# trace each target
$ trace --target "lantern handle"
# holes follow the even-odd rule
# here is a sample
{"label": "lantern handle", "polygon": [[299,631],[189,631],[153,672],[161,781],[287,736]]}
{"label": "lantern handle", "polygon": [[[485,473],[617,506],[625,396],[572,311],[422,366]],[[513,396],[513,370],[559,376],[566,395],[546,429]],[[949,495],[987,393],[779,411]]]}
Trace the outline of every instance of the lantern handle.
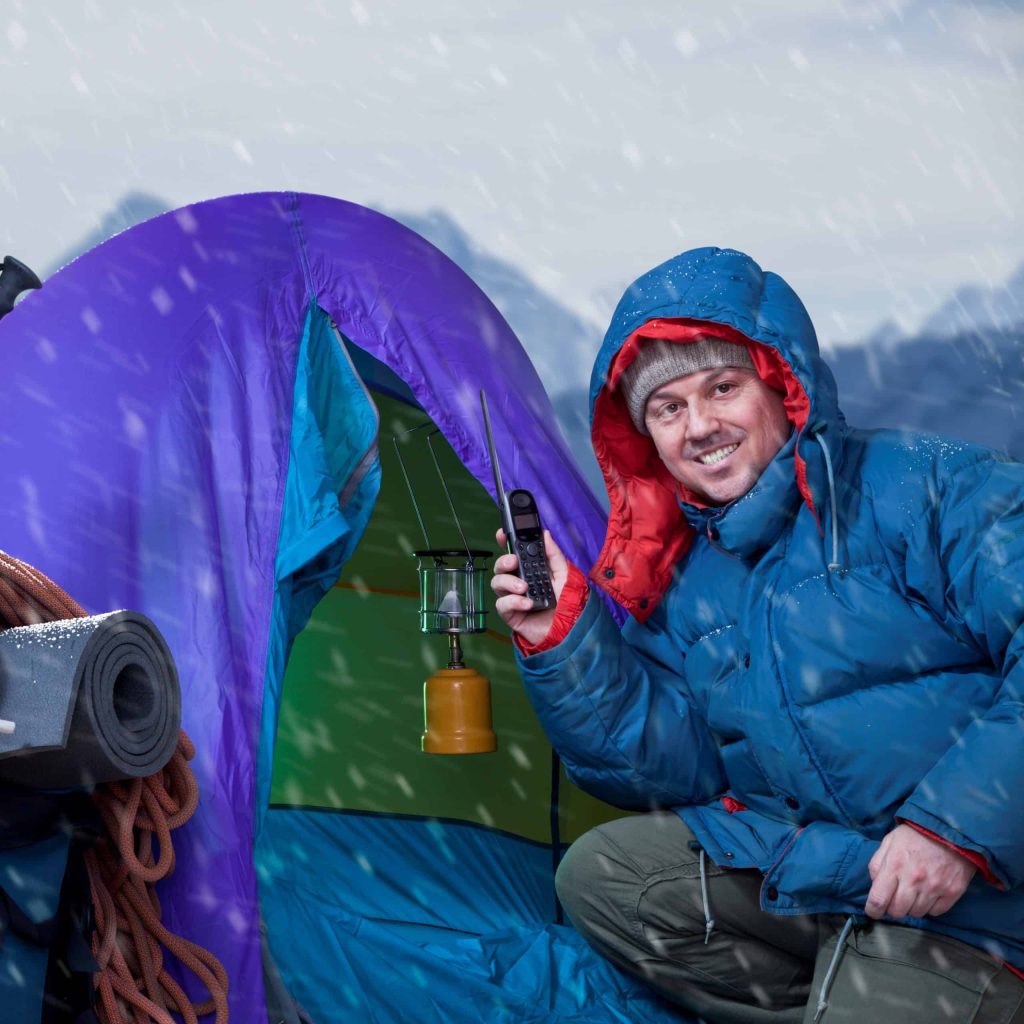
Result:
{"label": "lantern handle", "polygon": [[427,436],[427,444],[443,490],[469,560],[473,561],[473,555],[462,526],[432,443],[433,438],[441,431],[428,420],[392,437],[394,447],[413,506],[413,507],[428,549],[432,547],[398,443],[398,438],[425,428],[434,427]]}
{"label": "lantern handle", "polygon": [[444,492],[470,562],[473,560],[470,548],[455,508],[454,503],[441,470],[432,442],[433,437],[441,432],[436,427],[427,437],[428,447],[443,488]]}
{"label": "lantern handle", "polygon": [[418,521],[428,549],[432,547],[406,468],[399,447],[398,438],[431,425],[430,420],[412,428],[399,435],[392,435],[392,439],[395,450],[412,503]]}

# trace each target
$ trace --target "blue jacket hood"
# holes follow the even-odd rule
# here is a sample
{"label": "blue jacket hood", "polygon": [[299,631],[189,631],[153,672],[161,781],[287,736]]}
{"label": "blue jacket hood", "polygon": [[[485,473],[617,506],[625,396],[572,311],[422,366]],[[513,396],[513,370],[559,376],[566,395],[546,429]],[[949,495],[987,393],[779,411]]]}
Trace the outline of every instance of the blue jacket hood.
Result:
{"label": "blue jacket hood", "polygon": [[644,337],[671,336],[675,325],[710,331],[746,345],[762,378],[785,392],[787,411],[796,430],[794,484],[817,516],[828,498],[821,443],[829,445],[833,463],[838,466],[845,423],[838,406],[834,377],[820,355],[811,318],[793,289],[779,275],[764,271],[751,257],[732,249],[705,247],[684,252],[642,275],[626,291],[615,310],[591,375],[590,402],[593,445],[609,491],[611,511],[605,545],[590,577],[641,621],[656,607],[670,581],[673,567],[692,541],[692,530],[678,506],[678,489],[657,457],[652,441],[634,430],[615,384]]}

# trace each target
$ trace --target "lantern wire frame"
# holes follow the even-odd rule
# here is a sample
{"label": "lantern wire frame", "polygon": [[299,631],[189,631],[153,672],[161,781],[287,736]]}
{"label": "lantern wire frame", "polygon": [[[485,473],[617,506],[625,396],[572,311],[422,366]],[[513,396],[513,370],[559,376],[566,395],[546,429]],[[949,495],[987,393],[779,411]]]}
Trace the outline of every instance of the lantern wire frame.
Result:
{"label": "lantern wire frame", "polygon": [[[419,560],[420,592],[420,632],[449,635],[451,665],[462,666],[461,651],[458,642],[458,634],[484,632],[486,627],[482,576],[484,569],[476,564],[476,559],[488,557],[492,552],[470,547],[432,442],[441,431],[428,421],[392,437],[396,455],[427,547],[413,552]],[[432,547],[422,514],[400,448],[399,439],[431,427],[426,437],[428,449],[464,547],[440,549]],[[464,558],[464,564],[460,566],[449,565],[449,559]]]}
{"label": "lantern wire frame", "polygon": [[434,427],[426,437],[427,445],[447,501],[467,554],[471,551],[463,529],[450,492],[441,469],[433,443],[433,438],[441,432],[438,428],[428,421],[399,434],[393,435],[392,439],[395,450],[426,545],[428,549],[432,547],[400,449],[399,438],[429,427]]}

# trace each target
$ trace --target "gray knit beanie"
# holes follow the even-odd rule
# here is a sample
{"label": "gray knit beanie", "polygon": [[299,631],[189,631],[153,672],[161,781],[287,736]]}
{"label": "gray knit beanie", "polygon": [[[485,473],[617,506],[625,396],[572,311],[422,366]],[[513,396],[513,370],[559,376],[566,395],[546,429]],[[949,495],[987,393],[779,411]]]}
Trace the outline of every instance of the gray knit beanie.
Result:
{"label": "gray knit beanie", "polygon": [[635,358],[622,374],[619,385],[633,422],[639,432],[645,435],[649,433],[645,424],[645,406],[650,395],[665,383],[688,374],[708,369],[728,366],[755,369],[747,348],[741,344],[712,336],[704,336],[693,342],[680,343],[658,339],[650,339],[643,341]]}

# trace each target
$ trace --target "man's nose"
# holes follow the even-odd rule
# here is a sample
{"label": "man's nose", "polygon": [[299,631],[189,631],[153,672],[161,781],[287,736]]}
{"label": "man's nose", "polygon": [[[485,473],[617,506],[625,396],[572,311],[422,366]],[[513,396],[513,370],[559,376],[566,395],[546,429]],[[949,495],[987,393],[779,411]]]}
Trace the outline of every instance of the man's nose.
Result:
{"label": "man's nose", "polygon": [[687,433],[687,440],[691,442],[702,440],[711,436],[719,430],[720,426],[719,420],[714,408],[707,404],[699,401],[691,403],[688,410]]}

